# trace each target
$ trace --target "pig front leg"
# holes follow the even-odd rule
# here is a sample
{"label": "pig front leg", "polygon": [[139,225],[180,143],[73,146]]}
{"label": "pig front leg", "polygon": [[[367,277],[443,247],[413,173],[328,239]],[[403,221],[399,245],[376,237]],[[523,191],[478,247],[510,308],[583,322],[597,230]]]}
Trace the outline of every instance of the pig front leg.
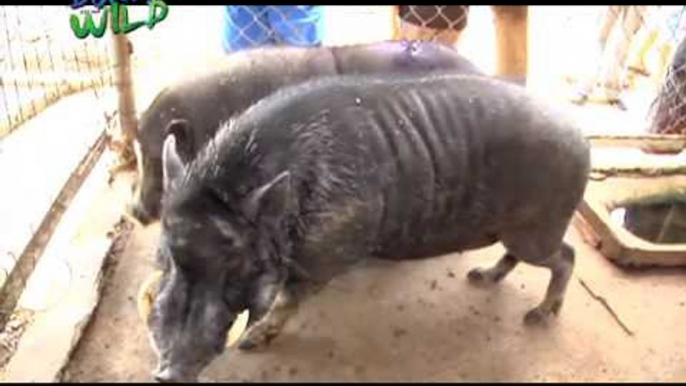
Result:
{"label": "pig front leg", "polygon": [[290,317],[296,313],[299,302],[293,290],[287,284],[273,289],[278,291],[266,311],[261,315],[256,315],[254,319],[251,314],[252,324],[245,333],[238,344],[238,348],[244,351],[253,351],[266,348],[269,344],[281,331]]}
{"label": "pig front leg", "polygon": [[250,307],[250,318],[248,324],[248,329],[239,343],[238,348],[244,351],[260,349],[264,348],[279,334],[289,318],[297,312],[298,306],[302,299],[315,293],[322,289],[328,281],[314,280],[299,264],[289,259],[287,266],[288,272],[285,279],[277,279],[281,276],[276,273],[264,275],[258,282]]}

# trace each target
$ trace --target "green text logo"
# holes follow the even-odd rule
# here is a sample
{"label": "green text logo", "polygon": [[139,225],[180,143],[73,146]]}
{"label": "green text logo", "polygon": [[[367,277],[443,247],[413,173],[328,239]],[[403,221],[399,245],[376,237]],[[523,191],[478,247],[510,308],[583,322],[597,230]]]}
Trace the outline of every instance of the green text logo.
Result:
{"label": "green text logo", "polygon": [[[83,39],[91,35],[96,38],[102,37],[107,29],[109,19],[113,33],[118,34],[122,33],[127,34],[145,25],[150,29],[166,18],[168,14],[168,5],[162,0],[148,0],[148,16],[146,20],[141,20],[130,23],[127,6],[128,1],[116,0],[102,0],[98,3],[97,0],[91,0],[93,5],[98,8],[94,11],[88,10],[84,10],[79,14],[74,14],[70,15],[70,25],[72,30],[77,38]],[[80,0],[75,0],[72,5],[72,9],[78,9],[88,4],[87,1]],[[99,15],[99,23],[96,24],[95,20]]]}

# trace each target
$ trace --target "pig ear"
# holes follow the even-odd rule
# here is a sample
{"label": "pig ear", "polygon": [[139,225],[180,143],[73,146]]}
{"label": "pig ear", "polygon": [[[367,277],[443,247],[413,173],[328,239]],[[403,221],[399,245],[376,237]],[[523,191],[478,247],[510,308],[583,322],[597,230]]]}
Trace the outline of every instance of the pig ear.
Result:
{"label": "pig ear", "polygon": [[178,185],[185,172],[185,168],[176,150],[176,138],[172,135],[168,135],[165,140],[163,148],[162,160],[163,164],[163,185],[164,191],[169,191]]}
{"label": "pig ear", "polygon": [[290,173],[286,171],[280,174],[271,181],[261,187],[254,190],[249,196],[246,206],[246,211],[248,216],[253,219],[265,216],[273,218],[279,218],[288,208],[291,193],[290,180]]}
{"label": "pig ear", "polygon": [[177,146],[177,151],[183,159],[189,160],[193,158],[193,153],[195,145],[190,123],[185,119],[173,119],[167,126],[165,129],[165,137],[167,137],[171,134],[175,137]]}

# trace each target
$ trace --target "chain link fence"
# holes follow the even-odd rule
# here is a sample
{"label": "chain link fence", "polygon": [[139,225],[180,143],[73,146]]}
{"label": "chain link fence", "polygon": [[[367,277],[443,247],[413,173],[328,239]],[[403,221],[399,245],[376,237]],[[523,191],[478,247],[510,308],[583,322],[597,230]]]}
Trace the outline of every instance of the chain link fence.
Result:
{"label": "chain link fence", "polygon": [[651,107],[650,114],[651,125],[649,132],[659,134],[686,134],[686,38],[682,37],[681,42],[674,55],[666,76],[664,81]]}
{"label": "chain link fence", "polygon": [[[0,205],[0,224],[3,229],[0,245],[0,367],[4,366],[15,347],[20,332],[18,315],[27,314],[15,307],[58,223],[83,180],[93,166],[95,154],[99,155],[103,148],[104,131],[114,126],[113,114],[116,109],[116,99],[108,98],[107,92],[115,83],[111,44],[109,39],[77,39],[69,26],[69,18],[73,11],[67,6],[0,6],[0,153],[2,160],[0,171],[3,201]],[[74,131],[75,114],[82,114],[85,109],[99,118],[90,135]],[[75,104],[56,106],[67,97],[87,93],[89,104],[79,111],[73,111]],[[38,118],[54,105],[48,116],[61,119],[47,122]],[[73,166],[78,165],[77,170],[65,170],[46,165]],[[63,147],[64,141],[55,140],[60,137],[76,145]]]}
{"label": "chain link fence", "polygon": [[[14,175],[9,169],[22,169],[26,167],[23,158],[30,148],[21,143],[27,139],[7,141],[32,119],[63,98],[81,91],[90,90],[96,93],[113,80],[108,73],[109,63],[107,46],[91,40],[78,40],[67,35],[68,28],[64,28],[69,18],[68,7],[22,6],[0,6],[0,153],[2,157],[2,201],[0,207],[3,238],[0,242],[0,368],[6,364],[21,334],[21,326],[29,319],[19,318],[15,306],[40,257],[38,244],[46,243],[54,225],[47,219],[61,210],[60,205],[65,203],[65,194],[58,194],[53,203],[35,202],[33,192],[22,192],[18,187],[22,185],[10,177]],[[69,122],[54,122],[59,126],[69,127]],[[36,162],[50,162],[54,160],[36,158]],[[27,180],[41,177],[35,176],[24,176]],[[43,145],[36,143],[35,149],[41,149]],[[47,212],[42,213],[34,207],[40,207]],[[53,176],[45,176],[47,181]],[[63,135],[70,135],[64,130]]]}
{"label": "chain link fence", "polygon": [[647,110],[647,132],[658,134],[673,134],[684,133],[684,120],[686,120],[686,100],[682,97],[684,86],[684,63],[686,52],[683,42],[686,35],[686,6],[609,6],[600,25],[601,48],[605,48],[599,80],[606,82],[598,86],[605,87],[610,98],[616,97],[625,90],[638,87],[638,80],[649,80],[652,84],[653,98]]}
{"label": "chain link fence", "polygon": [[[3,201],[0,205],[0,229],[4,230],[0,242],[0,330],[12,311],[40,260],[58,224],[81,185],[105,148],[122,153],[121,106],[121,91],[129,80],[121,79],[121,39],[115,39],[108,18],[107,31],[100,39],[90,35],[80,40],[70,27],[70,16],[81,12],[65,6],[0,6],[0,180]],[[180,12],[172,28],[165,28],[165,22],[153,29],[141,28],[126,36],[130,53],[130,67],[132,86],[136,91],[133,115],[143,111],[153,96],[172,80],[168,68],[177,68],[179,73],[206,61],[207,55],[196,53],[197,39],[210,31],[220,37],[217,26],[206,22],[208,11],[179,7]],[[127,6],[129,21],[148,19],[148,6]],[[95,12],[92,6],[82,8],[93,13],[95,24],[100,24],[105,9]],[[183,38],[188,34],[188,25],[198,26],[192,40]],[[211,49],[222,55],[220,45],[212,45]],[[115,171],[118,160],[108,159]],[[27,162],[37,166],[27,167]]]}
{"label": "chain link fence", "polygon": [[99,91],[113,84],[110,47],[108,39],[76,39],[70,29],[66,27],[71,10],[67,7],[45,6],[0,6],[0,33],[5,36],[0,37],[0,70],[2,74],[0,85],[0,138],[4,137],[57,101],[66,96],[85,90]]}
{"label": "chain link fence", "polygon": [[[640,94],[645,102],[633,108],[640,108],[646,119],[649,132],[665,132],[666,128],[664,121],[665,108],[655,109],[660,106],[671,106],[669,110],[673,112],[670,120],[675,122],[681,119],[673,114],[684,116],[686,110],[676,113],[683,102],[675,99],[674,86],[677,82],[679,70],[669,67],[677,46],[684,36],[683,19],[683,6],[609,6],[599,11],[593,19],[592,32],[586,39],[586,44],[591,47],[589,58],[588,72],[578,77],[572,82],[576,88],[576,95],[571,99],[579,104],[591,99],[615,105],[622,110],[630,109],[626,102],[631,100],[633,94]],[[658,125],[664,129],[655,130]],[[656,110],[661,110],[661,114],[656,114]],[[657,123],[656,119],[664,122]]]}
{"label": "chain link fence", "polygon": [[612,102],[618,99],[623,90],[627,88],[629,79],[637,73],[648,74],[647,70],[641,64],[641,54],[636,52],[637,44],[648,32],[651,26],[650,19],[655,17],[657,7],[641,6],[609,6],[604,11],[597,14],[596,24],[592,38],[588,43],[591,47],[595,65],[586,78],[581,80],[578,91],[580,101],[584,101],[594,93],[600,93],[599,98],[604,98]]}
{"label": "chain link fence", "polygon": [[[538,68],[553,74],[574,90],[571,97],[573,102],[584,103],[590,99],[628,109],[623,99],[631,99],[630,95],[639,89],[648,89],[641,96],[649,93],[648,101],[632,106],[641,110],[647,121],[647,131],[657,133],[677,133],[684,132],[683,122],[686,118],[686,102],[682,99],[685,77],[683,66],[686,59],[686,51],[680,55],[675,53],[676,47],[686,34],[683,6],[609,6],[605,7],[556,7],[538,11],[540,27],[537,31],[537,36],[529,37],[535,44],[543,42],[549,46],[542,50],[548,53]],[[408,39],[429,40],[456,47],[466,29],[480,28],[470,21],[470,6],[397,6],[398,21],[394,35],[395,39]],[[492,18],[488,21],[482,18],[476,23],[495,22]],[[492,6],[491,13],[499,7]]]}
{"label": "chain link fence", "polygon": [[397,7],[399,21],[398,30],[395,37],[410,40],[425,40],[438,42],[449,45],[453,45],[457,44],[460,34],[468,25],[469,7],[460,5],[450,6],[418,6],[402,5]]}
{"label": "chain link fence", "polygon": [[[136,115],[145,110],[152,98],[178,75],[204,65],[211,69],[210,52],[215,52],[215,57],[223,56],[219,40],[213,41],[210,36],[220,37],[219,23],[208,22],[212,15],[219,15],[217,7],[172,7],[172,17],[151,29],[143,27],[127,35],[125,40],[115,38],[110,28],[99,39],[90,35],[80,40],[70,27],[70,16],[81,12],[65,6],[0,6],[0,181],[3,200],[0,204],[0,270],[0,373],[12,355],[27,319],[23,315],[30,312],[21,306],[25,294],[51,288],[53,304],[59,303],[82,268],[71,266],[70,257],[46,252],[54,247],[51,240],[82,184],[107,147],[116,152],[108,154],[107,162],[114,170],[119,166],[113,156],[120,151],[122,132],[120,121],[125,112],[120,112],[123,83],[131,82],[135,92],[135,108],[129,109]],[[127,6],[129,21],[147,20],[149,8],[145,6]],[[122,53],[129,50],[130,79],[122,80]],[[104,9],[95,13],[92,6],[83,9],[93,12],[95,24],[100,24]],[[45,284],[46,268],[52,281]],[[59,164],[58,168],[39,165]],[[56,162],[55,157],[70,159]],[[36,167],[24,167],[27,161]],[[18,183],[19,178],[30,182]],[[37,180],[51,180],[47,184]],[[69,142],[79,145],[65,146]]]}
{"label": "chain link fence", "polygon": [[225,34],[223,42],[225,51],[229,52],[256,46],[271,45],[280,45],[284,44],[302,46],[320,45],[323,41],[324,16],[322,6],[227,6],[225,10]]}
{"label": "chain link fence", "polygon": [[18,336],[9,333],[18,329],[10,322],[20,311],[15,308],[58,224],[81,185],[106,146],[107,140],[117,127],[117,100],[114,96],[117,68],[112,37],[77,39],[69,25],[69,17],[76,12],[66,6],[0,6],[0,141],[2,197],[0,223],[4,231],[0,244],[0,368],[6,363]]}

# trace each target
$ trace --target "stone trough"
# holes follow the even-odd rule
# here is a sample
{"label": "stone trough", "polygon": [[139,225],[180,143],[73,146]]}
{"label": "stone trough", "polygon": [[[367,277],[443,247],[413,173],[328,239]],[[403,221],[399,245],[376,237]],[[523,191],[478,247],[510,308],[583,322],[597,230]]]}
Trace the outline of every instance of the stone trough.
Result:
{"label": "stone trough", "polygon": [[[588,242],[595,246],[605,257],[622,266],[686,266],[686,231],[684,227],[686,216],[686,186],[686,137],[681,136],[652,135],[648,136],[589,136],[592,146],[592,173],[584,199],[579,209],[581,230]],[[645,231],[652,226],[652,232]]]}

